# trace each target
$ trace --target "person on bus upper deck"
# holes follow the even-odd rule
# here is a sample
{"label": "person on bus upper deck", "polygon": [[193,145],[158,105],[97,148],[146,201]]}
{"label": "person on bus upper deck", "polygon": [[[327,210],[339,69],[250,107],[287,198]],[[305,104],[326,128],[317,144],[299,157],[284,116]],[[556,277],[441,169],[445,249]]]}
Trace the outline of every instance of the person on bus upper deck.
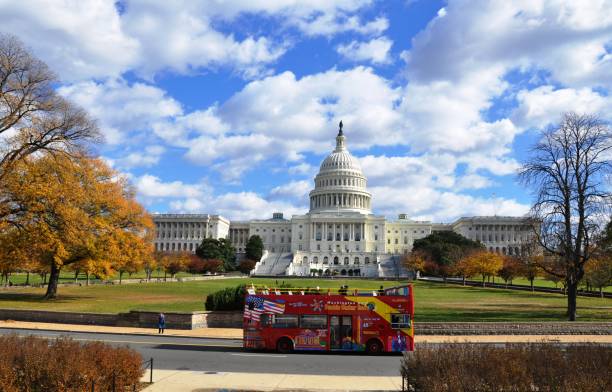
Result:
{"label": "person on bus upper deck", "polygon": [[378,295],[380,296],[384,296],[385,295],[385,291],[383,287],[383,285],[381,285],[378,291]]}

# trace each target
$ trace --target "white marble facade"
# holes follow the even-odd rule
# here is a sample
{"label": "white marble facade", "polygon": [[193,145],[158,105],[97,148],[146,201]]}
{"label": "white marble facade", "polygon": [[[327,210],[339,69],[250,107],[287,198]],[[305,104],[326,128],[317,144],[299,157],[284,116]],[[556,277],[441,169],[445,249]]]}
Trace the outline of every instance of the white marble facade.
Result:
{"label": "white marble facade", "polygon": [[216,215],[164,214],[153,215],[157,232],[155,241],[157,250],[179,250],[195,251],[195,244],[204,237],[228,238],[239,254],[244,252],[246,243],[250,236],[257,235],[262,238],[266,253],[255,269],[255,274],[319,275],[337,275],[374,277],[384,275],[384,270],[381,265],[409,252],[415,240],[426,236],[435,231],[452,230],[474,240],[480,241],[490,250],[506,254],[516,254],[532,233],[522,217],[463,217],[452,223],[446,224],[410,220],[405,214],[400,214],[397,220],[387,220],[382,216],[372,214],[372,196],[367,190],[367,181],[356,158],[351,155],[346,146],[346,139],[341,127],[336,139],[336,148],[322,163],[314,181],[314,188],[310,193],[310,210],[303,215],[295,215],[286,220],[281,213],[274,213],[270,220],[231,221]]}

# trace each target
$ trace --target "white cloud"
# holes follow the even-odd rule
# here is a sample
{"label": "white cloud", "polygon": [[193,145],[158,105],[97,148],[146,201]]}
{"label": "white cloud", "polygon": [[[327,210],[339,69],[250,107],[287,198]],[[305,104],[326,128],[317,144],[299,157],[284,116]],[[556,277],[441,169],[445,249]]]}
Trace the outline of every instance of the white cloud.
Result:
{"label": "white cloud", "polygon": [[610,86],[612,76],[609,71],[612,59],[604,46],[610,42],[612,22],[612,7],[609,0],[593,0],[586,3],[569,0],[526,0],[509,2],[504,0],[451,0],[445,8],[446,12],[433,20],[413,39],[411,51],[404,56],[408,62],[408,73],[411,80],[423,83],[435,80],[460,80],[464,74],[478,73],[489,68],[498,68],[501,75],[509,69],[517,67],[525,68],[534,67],[550,71],[553,78],[566,85],[579,86],[586,84]]}
{"label": "white cloud", "polygon": [[[202,69],[231,68],[249,79],[269,72],[268,67],[284,54],[289,44],[285,39],[287,29],[295,28],[307,35],[331,35],[349,31],[365,34],[379,34],[388,28],[388,21],[384,16],[363,20],[356,14],[371,4],[372,0],[341,0],[247,1],[199,2],[187,0],[135,0],[116,2],[100,0],[60,1],[39,0],[19,1],[0,0],[0,13],[3,17],[0,31],[16,34],[67,81],[78,81],[90,78],[120,77],[126,71],[133,70],[150,79],[166,70],[182,73],[188,73]],[[245,14],[267,18],[282,27],[265,35],[247,32],[240,39],[230,33],[225,33],[216,28],[216,22],[232,23]]]}
{"label": "white cloud", "polygon": [[158,177],[150,174],[146,174],[133,179],[134,184],[140,195],[147,198],[192,198],[204,196],[205,186],[198,184],[186,184],[181,181],[164,182]]}
{"label": "white cloud", "polygon": [[134,83],[130,85],[122,79],[113,79],[102,82],[83,82],[62,86],[58,90],[60,94],[82,106],[95,118],[99,120],[106,142],[110,144],[124,143],[132,131],[147,130],[156,122],[182,114],[182,108],[179,102],[167,96],[165,91],[155,86],[142,83]]}
{"label": "white cloud", "polygon": [[2,20],[0,31],[16,35],[54,70],[65,81],[76,81],[94,77],[117,77],[137,61],[140,56],[141,42],[126,34],[122,27],[122,21],[115,8],[112,1],[94,0],[90,1],[48,0],[15,1],[7,0],[0,0],[0,13]]}
{"label": "white cloud", "polygon": [[554,89],[553,86],[542,86],[531,90],[522,90],[518,92],[517,97],[518,105],[513,114],[513,121],[518,124],[524,126],[530,126],[542,128],[548,125],[559,121],[562,113],[568,111],[572,111],[580,113],[591,113],[604,115],[612,111],[612,99],[608,96],[603,96],[589,88],[584,88],[576,89],[568,88]]}
{"label": "white cloud", "polygon": [[353,41],[345,45],[340,45],[336,48],[337,52],[345,58],[357,62],[370,62],[374,64],[385,64],[391,61],[389,53],[393,42],[389,39],[385,37],[379,37],[367,42],[363,42]]}
{"label": "white cloud", "polygon": [[450,222],[462,216],[487,215],[496,215],[519,216],[523,215],[529,211],[529,206],[512,199],[502,198],[484,198],[448,191],[441,191],[434,188],[407,185],[401,188],[395,187],[374,187],[370,189],[373,196],[373,207],[380,213],[388,217],[393,217],[400,213],[406,213],[412,218],[418,220],[431,220],[435,222]]}
{"label": "white cloud", "polygon": [[292,200],[298,203],[303,203],[308,200],[308,195],[310,191],[313,187],[313,180],[301,180],[299,181],[292,181],[288,183],[275,187],[270,191],[270,199],[279,199]]}
{"label": "white cloud", "polygon": [[113,166],[123,169],[129,169],[137,167],[150,167],[158,164],[163,154],[166,150],[163,146],[157,145],[146,146],[143,151],[139,151],[131,152],[123,156],[119,156],[112,160]]}

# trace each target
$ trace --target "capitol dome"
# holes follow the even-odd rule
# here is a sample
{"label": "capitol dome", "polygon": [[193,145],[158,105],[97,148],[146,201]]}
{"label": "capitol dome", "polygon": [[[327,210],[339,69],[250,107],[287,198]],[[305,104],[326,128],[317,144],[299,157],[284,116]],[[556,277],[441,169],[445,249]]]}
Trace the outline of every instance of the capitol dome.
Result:
{"label": "capitol dome", "polygon": [[319,172],[315,178],[315,187],[310,193],[310,212],[335,212],[344,211],[370,213],[371,209],[371,195],[366,189],[366,179],[356,158],[352,156],[346,147],[346,140],[341,123],[336,140],[336,149],[322,161]]}

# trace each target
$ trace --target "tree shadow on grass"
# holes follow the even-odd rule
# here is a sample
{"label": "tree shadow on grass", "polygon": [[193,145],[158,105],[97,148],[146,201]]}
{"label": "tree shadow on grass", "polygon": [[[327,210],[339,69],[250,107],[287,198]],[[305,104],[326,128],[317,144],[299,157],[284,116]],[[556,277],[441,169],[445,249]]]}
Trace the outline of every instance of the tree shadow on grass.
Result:
{"label": "tree shadow on grass", "polygon": [[44,299],[44,294],[36,293],[5,292],[0,292],[0,307],[2,307],[2,301],[9,301],[27,303],[67,303],[72,302],[89,298],[86,296],[62,295],[58,295],[57,298],[50,300]]}
{"label": "tree shadow on grass", "polygon": [[438,314],[434,313],[427,313],[415,314],[415,321],[417,322],[491,322],[540,321],[544,320],[551,321],[562,321],[566,319],[564,313],[556,313],[540,311],[536,312],[530,311],[500,311],[482,310],[480,311],[466,311],[446,312]]}

